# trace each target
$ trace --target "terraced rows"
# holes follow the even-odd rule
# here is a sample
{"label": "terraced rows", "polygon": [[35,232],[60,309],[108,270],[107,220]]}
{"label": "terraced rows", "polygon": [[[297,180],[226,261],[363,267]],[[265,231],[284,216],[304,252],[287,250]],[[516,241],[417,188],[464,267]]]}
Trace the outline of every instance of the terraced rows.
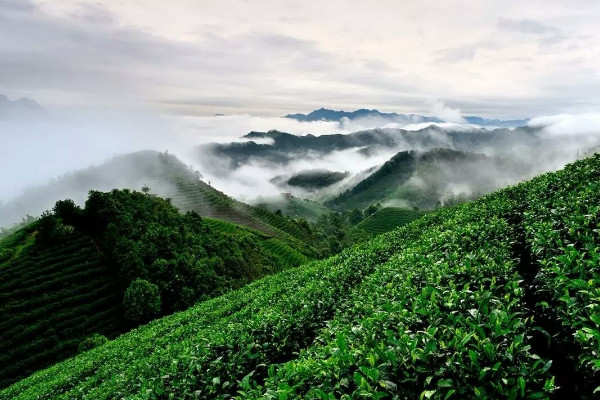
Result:
{"label": "terraced rows", "polygon": [[345,250],[343,254],[274,275],[123,335],[105,345],[44,370],[0,392],[0,399],[212,399],[216,398],[265,399],[465,399],[595,399],[600,389],[600,154],[559,171],[484,197],[478,201],[436,211],[395,231],[380,235],[366,244]]}
{"label": "terraced rows", "polygon": [[359,223],[356,227],[364,230],[370,233],[377,234],[384,233],[405,225],[424,215],[424,212],[410,210],[399,208],[388,207],[379,210]]}
{"label": "terraced rows", "polygon": [[262,245],[268,253],[275,255],[279,263],[281,269],[287,269],[296,267],[308,261],[308,258],[279,239],[265,235],[261,232],[220,220],[208,218],[204,218],[203,222],[213,229],[217,231],[228,233],[234,233],[256,235],[260,237]]}
{"label": "terraced rows", "polygon": [[[73,234],[65,246],[34,246],[25,248],[19,256],[0,265],[0,365],[6,366],[0,371],[0,386],[4,386],[31,372],[60,360],[73,353],[82,339],[93,332],[112,337],[123,331],[121,319],[119,288],[115,287],[113,273],[103,265],[102,255],[91,240],[81,235]],[[20,239],[28,240],[31,236]]]}
{"label": "terraced rows", "polygon": [[155,192],[162,197],[172,199],[173,204],[183,212],[194,211],[203,216],[226,221],[234,224],[248,227],[285,241],[310,257],[314,252],[306,246],[309,238],[307,233],[286,217],[274,214],[262,209],[244,204],[229,197],[194,177],[182,177],[182,175],[171,172],[165,176],[158,175],[153,179],[168,182],[165,186],[155,188]]}

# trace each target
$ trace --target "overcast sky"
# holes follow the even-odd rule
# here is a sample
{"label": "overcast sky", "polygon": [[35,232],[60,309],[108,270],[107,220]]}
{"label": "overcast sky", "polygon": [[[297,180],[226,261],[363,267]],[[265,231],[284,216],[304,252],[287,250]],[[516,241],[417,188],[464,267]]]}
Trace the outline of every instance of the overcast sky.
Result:
{"label": "overcast sky", "polygon": [[75,107],[142,105],[168,111],[202,115],[241,113],[272,116],[308,111],[321,106],[338,109],[375,108],[386,111],[427,113],[438,100],[467,114],[506,118],[599,110],[600,97],[600,0],[509,0],[339,1],[127,0],[0,0],[0,93],[13,97],[31,96],[49,110],[68,110]]}

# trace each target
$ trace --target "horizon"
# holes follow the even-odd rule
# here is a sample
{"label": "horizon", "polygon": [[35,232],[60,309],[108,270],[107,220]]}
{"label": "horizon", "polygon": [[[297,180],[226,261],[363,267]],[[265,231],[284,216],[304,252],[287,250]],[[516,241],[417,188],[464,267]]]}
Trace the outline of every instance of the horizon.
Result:
{"label": "horizon", "polygon": [[600,16],[600,4],[591,0],[528,2],[490,0],[475,4],[465,1],[450,4],[434,0],[417,4],[399,4],[395,2],[355,3],[350,8],[339,2],[306,2],[299,6],[261,2],[243,3],[172,1],[167,7],[159,0],[123,3],[116,0],[102,2],[67,0],[59,3],[46,0],[0,0],[1,68],[5,82],[0,91],[10,97],[33,97],[50,111],[112,107],[143,107],[157,112],[191,115],[238,114],[277,116],[325,106],[332,109],[374,108],[387,112],[426,114],[438,100],[468,115],[502,119],[597,111],[600,104],[600,31],[596,22]]}

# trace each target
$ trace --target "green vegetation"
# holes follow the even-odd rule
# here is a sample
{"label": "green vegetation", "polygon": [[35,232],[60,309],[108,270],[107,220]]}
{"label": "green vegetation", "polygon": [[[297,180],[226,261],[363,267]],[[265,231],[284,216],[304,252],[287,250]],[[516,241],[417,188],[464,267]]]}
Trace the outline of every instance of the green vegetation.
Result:
{"label": "green vegetation", "polygon": [[308,170],[299,172],[291,177],[287,182],[288,185],[293,186],[300,187],[311,190],[324,188],[332,185],[346,178],[350,174],[347,172],[336,172],[324,170]]}
{"label": "green vegetation", "polygon": [[379,210],[362,221],[356,226],[357,229],[361,229],[369,233],[375,234],[379,234],[390,231],[394,229],[405,225],[426,214],[422,211],[409,210],[400,208],[386,207]]}
{"label": "green vegetation", "polygon": [[304,219],[310,222],[316,222],[321,215],[332,211],[318,202],[290,196],[289,197],[281,196],[276,198],[270,198],[262,199],[255,205],[258,207],[274,213],[280,211],[283,215],[297,219]]}
{"label": "green vegetation", "polygon": [[8,228],[0,228],[0,240],[4,238],[13,234],[14,233],[30,224],[36,220],[37,219],[30,215],[25,216],[27,217],[22,218],[22,221],[13,225],[12,227]]}
{"label": "green vegetation", "polygon": [[465,195],[457,196],[453,195],[454,186],[476,188],[480,191],[487,192],[493,189],[493,171],[497,170],[496,160],[481,154],[440,148],[426,151],[413,150],[400,152],[385,163],[375,172],[352,188],[325,203],[326,206],[339,211],[357,208],[363,209],[374,203],[385,203],[394,202],[400,207],[408,208],[433,209],[445,202],[449,205],[458,203]]}
{"label": "green vegetation", "polygon": [[[123,303],[125,310],[125,317],[136,324],[145,323],[153,319],[160,314],[161,308],[161,298],[158,286],[140,278],[136,278],[131,283],[125,292]],[[186,294],[186,290],[182,289],[180,295]]]}
{"label": "green vegetation", "polygon": [[0,241],[0,252],[15,250],[11,258],[0,261],[0,387],[4,387],[20,378],[77,352],[79,344],[84,337],[97,333],[113,338],[126,330],[122,315],[120,290],[114,272],[104,261],[93,240],[80,232],[74,232],[52,243],[39,240],[39,223],[34,223]]}
{"label": "green vegetation", "polygon": [[279,239],[251,229],[216,220],[200,218],[194,211],[182,215],[170,202],[149,194],[114,189],[111,193],[91,192],[84,209],[79,208],[72,200],[59,200],[51,213],[45,213],[40,220],[17,230],[0,241],[0,388],[5,386],[37,370],[74,354],[81,348],[90,348],[81,341],[96,334],[112,338],[154,318],[187,308],[194,303],[239,287],[259,277],[299,265],[307,261],[307,257]]}
{"label": "green vegetation", "polygon": [[[28,190],[16,200],[0,207],[0,221],[10,221],[17,215],[33,214],[38,215],[44,210],[52,207],[58,199],[64,198],[67,192],[77,204],[84,204],[90,190],[110,191],[114,188],[142,188],[170,201],[183,212],[193,211],[201,216],[227,221],[234,224],[248,227],[284,241],[296,250],[311,258],[317,256],[311,244],[304,242],[305,233],[292,221],[238,201],[217,190],[201,180],[201,174],[172,155],[153,151],[142,151],[115,157],[101,165],[65,175],[53,183]],[[13,231],[4,229],[0,231],[0,237]]]}
{"label": "green vegetation", "polygon": [[78,347],[78,351],[81,353],[92,349],[102,345],[108,342],[108,339],[104,336],[96,333],[88,337],[81,341]]}
{"label": "green vegetation", "polygon": [[274,275],[137,329],[106,344],[40,372],[0,392],[0,399],[100,399],[123,398],[137,399],[262,398],[268,399],[401,398],[454,399],[469,398],[575,398],[592,399],[600,384],[600,280],[599,276],[600,210],[600,154],[559,171],[498,192],[471,203],[441,209],[332,258]]}

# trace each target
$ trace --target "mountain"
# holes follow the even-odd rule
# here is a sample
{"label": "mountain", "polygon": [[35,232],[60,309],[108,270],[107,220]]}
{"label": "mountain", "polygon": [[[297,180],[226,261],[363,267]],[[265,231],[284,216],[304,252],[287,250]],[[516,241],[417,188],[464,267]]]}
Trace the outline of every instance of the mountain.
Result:
{"label": "mountain", "polygon": [[330,110],[330,109],[321,108],[311,112],[308,114],[303,114],[299,113],[286,115],[285,118],[295,119],[302,122],[323,121],[340,121],[343,117],[352,120],[363,118],[376,118],[387,119],[394,122],[414,123],[433,122],[444,122],[436,117],[430,117],[414,114],[383,113],[377,110],[361,109],[350,112]]}
{"label": "mountain", "polygon": [[0,399],[35,398],[230,398],[423,398],[594,398],[598,383],[600,322],[598,318],[600,282],[597,278],[600,213],[600,154],[550,173],[460,206],[437,210],[396,231],[384,234],[361,246],[347,249],[342,255],[276,274],[138,329],[23,380],[0,392]]}
{"label": "mountain", "polygon": [[288,193],[284,193],[278,196],[268,197],[259,197],[254,204],[255,206],[269,211],[273,213],[281,212],[284,215],[294,218],[302,218],[314,223],[323,215],[331,212],[331,210],[327,208],[319,202],[299,198],[295,197]]}
{"label": "mountain", "polygon": [[18,221],[27,214],[37,215],[53,207],[56,201],[67,197],[82,205],[90,190],[108,191],[117,188],[141,189],[145,185],[154,194],[171,199],[173,204],[183,212],[190,211],[197,212],[200,216],[220,219],[231,223],[248,227],[283,240],[308,256],[313,256],[314,252],[310,247],[310,234],[292,220],[240,202],[224,194],[201,180],[201,174],[179,160],[174,155],[152,151],[142,151],[114,157],[100,165],[67,174],[46,185],[30,188],[17,198],[0,207],[0,225],[7,226]]}
{"label": "mountain", "polygon": [[487,119],[475,116],[466,116],[464,118],[467,123],[482,126],[490,127],[511,128],[515,128],[519,127],[526,126],[530,120],[530,119],[501,120],[497,119]]}
{"label": "mountain", "polygon": [[[247,142],[213,143],[198,147],[198,159],[207,170],[215,169],[215,158],[228,163],[231,169],[236,169],[253,161],[267,162],[282,165],[286,165],[300,157],[310,160],[339,151],[354,149],[367,156],[378,152],[396,149],[417,149],[424,150],[436,148],[449,148],[462,151],[479,152],[492,151],[496,153],[508,152],[512,149],[525,146],[537,147],[553,141],[549,138],[543,138],[538,135],[540,129],[526,127],[513,130],[505,129],[488,130],[484,129],[445,129],[435,126],[430,126],[415,131],[393,128],[377,128],[346,134],[336,134],[316,136],[310,135],[298,136],[280,131],[258,132],[251,132],[244,136]],[[253,139],[268,139],[273,142],[269,144],[258,144]]]}
{"label": "mountain", "polygon": [[399,152],[368,177],[324,204],[336,210],[364,209],[375,203],[391,206],[399,206],[410,209],[414,208],[428,210],[456,200],[456,196],[475,197],[492,191],[505,185],[507,181],[518,181],[523,173],[521,166],[512,160],[491,157],[481,154],[440,148],[425,151],[414,150]]}
{"label": "mountain", "polygon": [[[409,124],[431,122],[444,122],[442,119],[415,114],[384,113],[377,110],[361,109],[350,112],[330,110],[330,109],[321,108],[306,114],[299,113],[286,115],[285,118],[294,119],[302,122],[325,121],[339,121],[345,118],[351,120],[355,120],[363,118],[375,118],[397,123]],[[466,123],[484,126],[508,128],[514,128],[527,125],[529,119],[502,120],[496,119],[487,119],[475,116],[468,116],[463,118]]]}
{"label": "mountain", "polygon": [[[390,198],[402,201],[385,205],[391,207],[417,207],[423,209],[433,209],[438,202],[449,204],[471,196],[491,191],[547,171],[555,170],[580,157],[598,141],[593,136],[576,141],[566,135],[550,135],[540,127],[503,128],[497,129],[429,126],[418,130],[390,128],[369,129],[348,134],[310,135],[299,136],[279,131],[251,132],[244,136],[245,142],[207,144],[197,147],[197,159],[203,169],[213,180],[248,179],[247,167],[260,172],[253,175],[250,179],[266,181],[273,187],[270,193],[260,194],[264,197],[274,196],[280,193],[288,193],[293,196],[326,203],[338,210],[351,210],[354,206],[369,207],[368,201],[380,202]],[[488,159],[461,164],[456,159],[449,169],[431,162],[431,171],[421,170],[418,175],[406,173],[402,186],[382,186],[384,196],[366,195],[362,200],[353,195],[335,205],[332,200],[350,190],[380,169],[382,165],[396,154],[412,150],[426,153],[437,149],[445,149],[457,152],[484,154]],[[349,173],[334,182],[329,180],[328,185],[314,185],[316,177],[307,180],[302,176],[307,169],[329,171],[325,174],[344,171]],[[444,178],[448,181],[445,185],[441,182]],[[298,175],[303,179],[291,179]],[[425,179],[425,185],[417,185]]]}
{"label": "mountain", "polygon": [[0,93],[0,120],[7,120],[27,118],[39,118],[47,115],[45,110],[35,101],[27,98],[22,98],[12,101]]}
{"label": "mountain", "polygon": [[[196,213],[181,214],[170,202],[149,194],[120,190],[109,192],[91,192],[83,210],[68,201],[59,201],[52,212],[0,241],[0,388],[5,386],[39,369],[76,354],[78,349],[89,345],[90,338],[113,338],[150,319],[185,309],[196,302],[225,292],[268,274],[297,266],[307,261],[307,257],[278,239],[254,230],[218,220],[199,217]],[[149,310],[143,305],[153,303],[143,291],[130,305],[127,301],[128,293],[135,293],[135,281],[143,279],[143,287],[155,288],[156,308]]]}

